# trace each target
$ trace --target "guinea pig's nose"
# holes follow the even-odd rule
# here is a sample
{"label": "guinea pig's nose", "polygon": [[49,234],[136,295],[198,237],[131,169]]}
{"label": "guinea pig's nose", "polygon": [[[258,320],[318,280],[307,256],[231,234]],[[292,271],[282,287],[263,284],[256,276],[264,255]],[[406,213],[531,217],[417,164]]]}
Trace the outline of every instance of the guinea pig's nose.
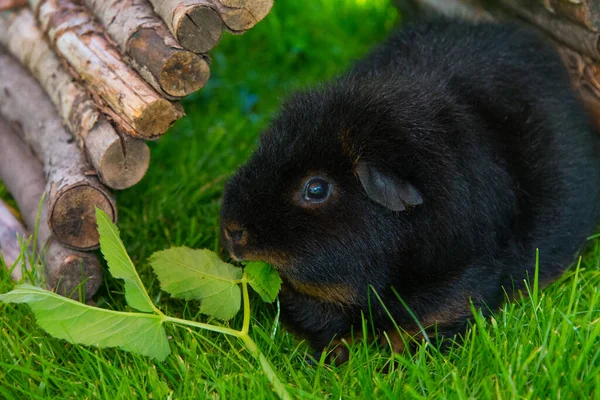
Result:
{"label": "guinea pig's nose", "polygon": [[226,235],[233,244],[244,244],[247,238],[247,231],[244,229],[238,226],[230,226],[225,228],[225,231]]}

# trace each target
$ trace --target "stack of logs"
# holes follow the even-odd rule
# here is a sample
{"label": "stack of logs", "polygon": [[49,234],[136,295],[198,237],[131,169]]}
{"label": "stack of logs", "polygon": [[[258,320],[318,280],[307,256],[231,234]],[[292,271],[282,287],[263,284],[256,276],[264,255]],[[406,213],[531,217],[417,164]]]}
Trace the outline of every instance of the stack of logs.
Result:
{"label": "stack of logs", "polygon": [[474,20],[508,20],[517,21],[533,27],[541,32],[554,42],[570,72],[573,84],[580,94],[596,125],[600,129],[600,0],[434,0],[394,0],[399,9],[412,17],[418,14],[437,13]]}
{"label": "stack of logs", "polygon": [[[101,269],[96,255],[85,251],[96,249],[99,243],[95,220],[95,207],[101,209],[116,222],[117,208],[110,189],[121,190],[133,186],[142,179],[149,165],[150,155],[145,140],[158,139],[184,112],[177,100],[202,88],[208,79],[210,60],[206,53],[218,43],[224,30],[238,35],[252,27],[269,13],[274,0],[0,0],[0,179],[18,204],[23,221],[31,233],[37,228],[35,251],[43,257],[47,286],[63,295],[90,298],[102,283]],[[20,248],[27,232],[7,205],[0,201],[0,252],[14,279],[19,281],[32,263]]]}

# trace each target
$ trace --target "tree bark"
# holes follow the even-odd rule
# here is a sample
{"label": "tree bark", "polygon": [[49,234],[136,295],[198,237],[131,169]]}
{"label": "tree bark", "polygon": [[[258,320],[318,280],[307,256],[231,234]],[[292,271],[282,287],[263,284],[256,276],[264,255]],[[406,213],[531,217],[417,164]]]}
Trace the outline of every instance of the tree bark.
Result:
{"label": "tree bark", "polygon": [[26,5],[27,4],[27,0],[0,0],[0,12],[6,10],[17,9]]}
{"label": "tree bark", "polygon": [[0,42],[34,75],[54,104],[67,127],[78,137],[79,142],[86,151],[89,160],[103,183],[114,189],[124,189],[132,186],[140,181],[148,169],[150,157],[149,149],[145,142],[127,137],[121,138],[103,115],[99,113],[91,97],[67,72],[59,59],[51,49],[36,24],[34,16],[29,9],[25,8],[15,12],[0,12]]}
{"label": "tree bark", "polygon": [[529,0],[525,2],[518,0],[501,0],[500,2],[506,9],[545,32],[549,36],[561,43],[597,61],[600,61],[600,34],[591,31],[568,20],[554,16],[540,3]]}
{"label": "tree bark", "polygon": [[582,26],[593,32],[598,32],[600,27],[600,3],[596,0],[537,0],[542,4],[543,4],[547,11],[559,17],[565,18]]}
{"label": "tree bark", "polygon": [[183,49],[177,42],[164,23],[153,11],[149,3],[145,0],[84,0],[85,4],[99,19],[112,39],[117,42],[122,54],[126,56],[127,61],[139,72],[142,77],[160,93],[172,98],[179,98],[201,89],[209,78],[209,65],[203,57],[192,52]]}
{"label": "tree bark", "polygon": [[76,77],[84,83],[104,112],[108,115],[126,132],[132,136],[148,140],[157,139],[179,118],[184,115],[181,108],[158,95],[142,78],[125,64],[118,51],[105,37],[103,28],[97,24],[85,8],[71,0],[29,0],[29,3],[37,16],[43,31],[47,33],[53,47],[59,55],[67,61]]}
{"label": "tree bark", "polygon": [[97,248],[99,243],[95,220],[95,207],[101,208],[115,221],[117,214],[114,198],[110,193],[98,180],[74,139],[65,129],[52,104],[34,79],[25,73],[19,63],[7,54],[0,52],[0,113],[10,122],[18,126],[25,140],[43,162],[46,177],[49,206],[48,223],[53,234],[59,242],[77,249],[86,250]]}
{"label": "tree bark", "polygon": [[29,269],[28,261],[21,256],[21,241],[26,242],[28,236],[24,227],[11,212],[8,206],[0,200],[0,254],[3,258],[5,264],[11,274],[11,278],[15,281],[20,281],[23,276],[23,269]]}
{"label": "tree bark", "polygon": [[[48,225],[48,202],[44,201],[39,220],[39,228],[36,239],[37,249],[45,264],[47,287],[60,294],[79,299],[78,287],[84,287],[86,298],[91,298],[96,292],[102,283],[102,269],[95,255],[67,249],[52,238]],[[36,226],[39,204],[46,185],[43,174],[43,167],[25,143],[5,121],[0,118],[0,178],[19,206],[24,221],[30,231],[34,231]],[[12,276],[16,279],[21,277]]]}
{"label": "tree bark", "polygon": [[223,21],[215,10],[214,4],[209,0],[149,0],[152,4],[156,13],[161,17],[175,37],[184,48],[197,53],[205,53],[212,49],[220,40],[224,26]]}

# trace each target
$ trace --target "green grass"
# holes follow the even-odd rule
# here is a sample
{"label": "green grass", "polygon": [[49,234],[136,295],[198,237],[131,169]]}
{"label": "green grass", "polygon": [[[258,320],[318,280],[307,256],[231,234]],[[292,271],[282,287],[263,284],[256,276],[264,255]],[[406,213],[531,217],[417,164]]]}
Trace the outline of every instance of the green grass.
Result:
{"label": "green grass", "polygon": [[[224,181],[251,153],[261,132],[286,93],[333,76],[383,38],[399,18],[387,0],[278,0],[270,16],[242,37],[226,36],[213,53],[212,76],[208,86],[185,101],[187,115],[163,139],[151,145],[153,160],[148,176],[138,185],[117,195],[123,240],[155,302],[170,315],[199,319],[197,304],[174,300],[161,293],[146,259],[154,251],[177,245],[217,250],[218,213]],[[423,346],[413,355],[395,355],[362,342],[352,347],[350,363],[338,368],[324,365],[310,366],[305,360],[309,348],[279,326],[276,307],[265,306],[255,297],[251,333],[294,397],[309,398],[559,398],[600,398],[600,239],[594,238],[578,269],[572,268],[558,282],[524,300],[508,304],[491,319],[476,318],[475,327],[467,333],[464,343],[443,354],[428,346]],[[172,353],[163,364],[118,350],[75,346],[49,337],[36,324],[26,306],[0,305],[0,398],[56,398],[251,399],[271,398],[275,396],[252,356],[232,337],[189,329],[168,329]],[[126,310],[121,283],[106,277],[106,284],[96,297],[99,306]],[[0,293],[14,287],[6,272],[0,272]],[[241,326],[241,314],[231,324]],[[0,185],[0,197],[8,197]]]}

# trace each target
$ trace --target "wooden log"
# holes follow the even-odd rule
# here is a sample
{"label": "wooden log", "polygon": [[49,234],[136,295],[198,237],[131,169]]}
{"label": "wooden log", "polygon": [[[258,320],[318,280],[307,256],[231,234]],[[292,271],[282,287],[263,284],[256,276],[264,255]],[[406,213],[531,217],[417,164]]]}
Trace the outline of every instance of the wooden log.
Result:
{"label": "wooden log", "polygon": [[116,220],[117,214],[114,198],[110,193],[98,180],[94,172],[75,142],[74,137],[66,131],[51,102],[34,79],[26,73],[19,63],[0,48],[0,112],[10,123],[19,126],[25,140],[42,161],[46,177],[49,203],[48,222],[54,237],[61,243],[77,249],[86,250],[97,248],[99,243],[95,220],[95,207],[102,208],[112,220]]}
{"label": "wooden log", "polygon": [[85,5],[96,15],[104,26],[106,31],[117,44],[128,62],[150,84],[160,93],[166,97],[179,98],[194,92],[202,88],[208,79],[210,72],[208,62],[201,56],[183,49],[177,42],[161,19],[153,12],[152,8],[146,0],[84,0]]}
{"label": "wooden log", "polygon": [[600,34],[591,31],[568,20],[551,14],[543,5],[536,1],[530,0],[525,1],[519,0],[500,0],[500,4],[507,10],[545,32],[548,36],[580,53],[588,56],[597,61],[600,61]]}
{"label": "wooden log", "polygon": [[125,63],[118,51],[106,38],[103,28],[98,24],[84,7],[72,0],[28,0],[36,15],[42,30],[48,34],[52,46],[58,54],[68,62],[74,75],[85,84],[86,88],[92,93],[104,112],[108,115],[126,132],[134,137],[149,140],[156,139],[162,135],[174,121],[184,115],[183,110],[162,97]]}
{"label": "wooden log", "polygon": [[236,34],[240,34],[251,28],[264,18],[269,12],[273,4],[272,0],[263,1],[229,2],[229,4],[237,3],[241,5],[239,6],[226,5],[224,1],[215,0],[211,0],[214,8],[224,22],[226,28],[231,32]]}
{"label": "wooden log", "polygon": [[0,11],[10,10],[15,9],[21,8],[27,4],[27,0],[0,0]]}
{"label": "wooden log", "polygon": [[[96,256],[92,254],[71,250],[61,245],[52,238],[48,225],[48,202],[46,201],[41,211],[37,236],[37,249],[44,262],[47,287],[60,294],[79,299],[78,287],[82,286],[88,299],[94,295],[102,283],[102,270]],[[30,231],[34,231],[36,226],[38,211],[38,206],[46,185],[42,165],[22,139],[16,133],[4,120],[0,119],[0,178],[17,203],[19,207],[25,223]]]}
{"label": "wooden log", "polygon": [[598,32],[600,28],[600,3],[596,0],[538,0],[543,4],[546,10],[560,18],[565,18],[582,26],[593,32]]}
{"label": "wooden log", "polygon": [[253,18],[256,22],[255,23],[260,21],[266,17],[272,9],[275,0],[214,0],[224,6],[235,9],[243,9],[247,11]]}
{"label": "wooden log", "polygon": [[45,39],[35,23],[35,19],[30,9],[24,8],[18,11],[0,13],[0,42],[34,75],[54,104],[67,127],[78,137],[80,143],[86,151],[89,160],[103,183],[114,189],[124,189],[132,186],[140,181],[148,169],[150,158],[149,149],[145,142],[127,137],[121,138],[103,115],[99,113],[91,97],[68,73]]}
{"label": "wooden log", "polygon": [[205,53],[212,49],[220,40],[224,27],[224,23],[216,11],[213,3],[209,0],[149,0],[152,4],[156,13],[161,17],[175,37],[184,48],[197,53]]}
{"label": "wooden log", "polygon": [[21,257],[21,241],[26,242],[28,236],[24,227],[11,212],[7,204],[0,200],[0,253],[6,266],[11,274],[11,278],[15,281],[20,281],[23,276],[23,269],[29,269],[27,261]]}
{"label": "wooden log", "polygon": [[585,106],[588,111],[597,130],[600,134],[600,65],[588,57],[583,56],[572,50],[560,45],[559,50],[564,61],[570,73],[573,84],[580,94]]}

